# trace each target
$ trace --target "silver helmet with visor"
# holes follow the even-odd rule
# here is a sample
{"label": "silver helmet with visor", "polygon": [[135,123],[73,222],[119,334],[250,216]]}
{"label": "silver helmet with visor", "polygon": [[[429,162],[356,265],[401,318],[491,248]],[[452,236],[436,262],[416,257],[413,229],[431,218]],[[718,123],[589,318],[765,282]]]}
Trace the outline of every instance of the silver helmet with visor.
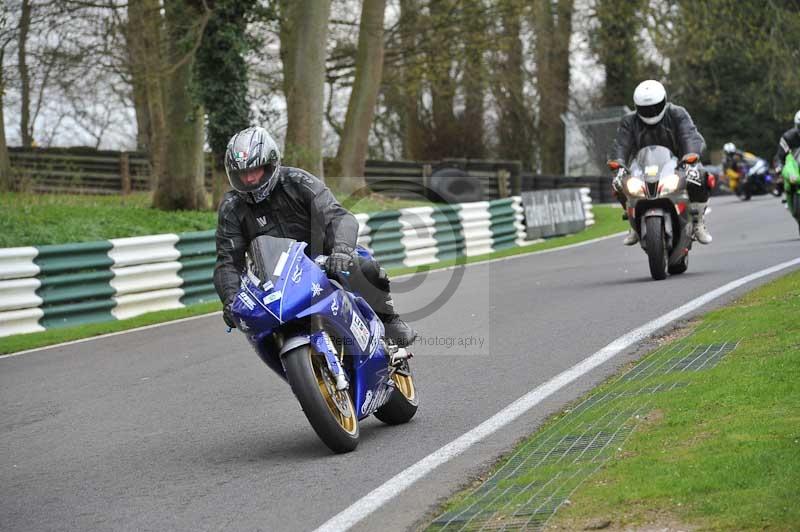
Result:
{"label": "silver helmet with visor", "polygon": [[235,190],[247,201],[251,203],[258,203],[267,198],[278,182],[280,166],[280,152],[276,143],[269,133],[262,127],[250,127],[234,135],[230,140],[226,150],[224,163],[227,176],[231,187]]}

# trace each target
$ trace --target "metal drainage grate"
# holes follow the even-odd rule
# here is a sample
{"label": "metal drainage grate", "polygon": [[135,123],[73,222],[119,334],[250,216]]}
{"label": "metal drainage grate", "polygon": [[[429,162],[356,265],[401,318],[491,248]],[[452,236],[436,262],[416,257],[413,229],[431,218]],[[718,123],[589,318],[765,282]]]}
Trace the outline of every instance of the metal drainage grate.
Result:
{"label": "metal drainage grate", "polygon": [[590,397],[572,409],[570,412],[575,414],[580,413],[597,405],[620,398],[647,395],[651,395],[660,392],[669,391],[687,386],[690,383],[683,381],[678,381],[671,383],[660,383],[656,385],[646,386],[639,389],[619,392],[609,392],[605,394],[596,394]]}
{"label": "metal drainage grate", "polygon": [[694,372],[712,368],[718,364],[722,358],[735,349],[739,345],[739,340],[727,342],[689,346],[684,346],[675,356],[665,359],[661,358],[641,367],[638,366],[623,376],[623,380],[630,381],[671,373],[690,371]]}
{"label": "metal drainage grate", "polygon": [[[584,430],[579,434],[569,434],[553,433],[522,448],[532,448],[527,452],[518,452],[499,470],[456,508],[438,517],[431,525],[432,530],[520,530],[535,528],[556,510],[579,484],[602,464],[621,445],[638,423],[638,416],[647,407],[643,406],[636,410],[610,411],[591,423],[583,426]],[[557,464],[559,470],[551,472]]]}
{"label": "metal drainage grate", "polygon": [[585,399],[562,417],[542,430],[520,448],[488,479],[449,510],[438,517],[430,525],[428,530],[522,530],[541,529],[579,485],[619,450],[647,411],[654,394],[687,386],[687,381],[663,382],[639,382],[646,379],[685,372],[695,372],[714,367],[722,358],[738,346],[739,340],[697,345],[691,342],[692,337],[701,332],[720,337],[737,337],[734,325],[707,322],[698,327],[692,335],[657,349],[601,391]]}

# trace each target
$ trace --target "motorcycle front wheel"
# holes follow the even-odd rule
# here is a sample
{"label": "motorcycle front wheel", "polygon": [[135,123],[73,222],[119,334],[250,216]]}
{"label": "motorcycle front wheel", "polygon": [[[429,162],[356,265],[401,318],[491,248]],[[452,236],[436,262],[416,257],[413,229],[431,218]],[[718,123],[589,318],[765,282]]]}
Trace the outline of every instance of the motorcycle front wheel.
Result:
{"label": "motorcycle front wheel", "polygon": [[357,447],[359,439],[359,424],[353,403],[347,390],[336,390],[335,382],[328,369],[324,356],[316,352],[308,344],[289,351],[283,358],[287,379],[310,424],[321,440],[335,453],[344,453],[352,451]]}
{"label": "motorcycle front wheel", "polygon": [[667,261],[666,236],[663,228],[662,219],[659,217],[650,217],[645,219],[646,229],[646,237],[645,248],[648,256],[651,275],[654,280],[662,280],[666,278],[667,274]]}

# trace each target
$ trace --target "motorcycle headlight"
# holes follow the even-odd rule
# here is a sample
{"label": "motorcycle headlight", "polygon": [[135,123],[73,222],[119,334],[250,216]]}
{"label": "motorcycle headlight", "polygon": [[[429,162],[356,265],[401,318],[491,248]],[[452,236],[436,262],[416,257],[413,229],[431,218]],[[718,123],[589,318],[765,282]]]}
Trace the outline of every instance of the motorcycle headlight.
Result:
{"label": "motorcycle headlight", "polygon": [[661,178],[659,188],[659,194],[669,194],[675,192],[679,185],[680,180],[676,174],[674,174]]}
{"label": "motorcycle headlight", "polygon": [[635,197],[645,197],[645,190],[644,183],[640,178],[632,177],[628,179],[626,184],[626,188],[629,195]]}

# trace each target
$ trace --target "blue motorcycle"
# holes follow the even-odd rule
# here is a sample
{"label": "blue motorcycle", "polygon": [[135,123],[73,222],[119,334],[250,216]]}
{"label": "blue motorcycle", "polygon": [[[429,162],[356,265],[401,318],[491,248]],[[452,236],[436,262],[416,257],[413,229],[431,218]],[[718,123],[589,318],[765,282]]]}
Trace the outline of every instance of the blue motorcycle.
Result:
{"label": "blue motorcycle", "polygon": [[[333,452],[342,453],[354,450],[359,442],[359,421],[373,414],[380,420],[391,425],[406,423],[414,416],[418,407],[418,398],[409,364],[410,352],[383,339],[384,325],[363,298],[347,289],[337,280],[329,279],[324,270],[325,257],[309,258],[305,253],[306,243],[284,238],[260,236],[252,242],[247,253],[248,269],[241,279],[240,290],[232,307],[237,324],[264,363],[289,383],[308,420],[319,437]],[[359,255],[370,256],[366,249],[358,248]]]}
{"label": "blue motorcycle", "polygon": [[754,163],[743,171],[743,177],[739,185],[736,190],[737,195],[744,201],[750,200],[753,195],[766,194],[780,195],[775,193],[776,189],[776,180],[770,172],[768,163],[764,159],[758,158]]}

